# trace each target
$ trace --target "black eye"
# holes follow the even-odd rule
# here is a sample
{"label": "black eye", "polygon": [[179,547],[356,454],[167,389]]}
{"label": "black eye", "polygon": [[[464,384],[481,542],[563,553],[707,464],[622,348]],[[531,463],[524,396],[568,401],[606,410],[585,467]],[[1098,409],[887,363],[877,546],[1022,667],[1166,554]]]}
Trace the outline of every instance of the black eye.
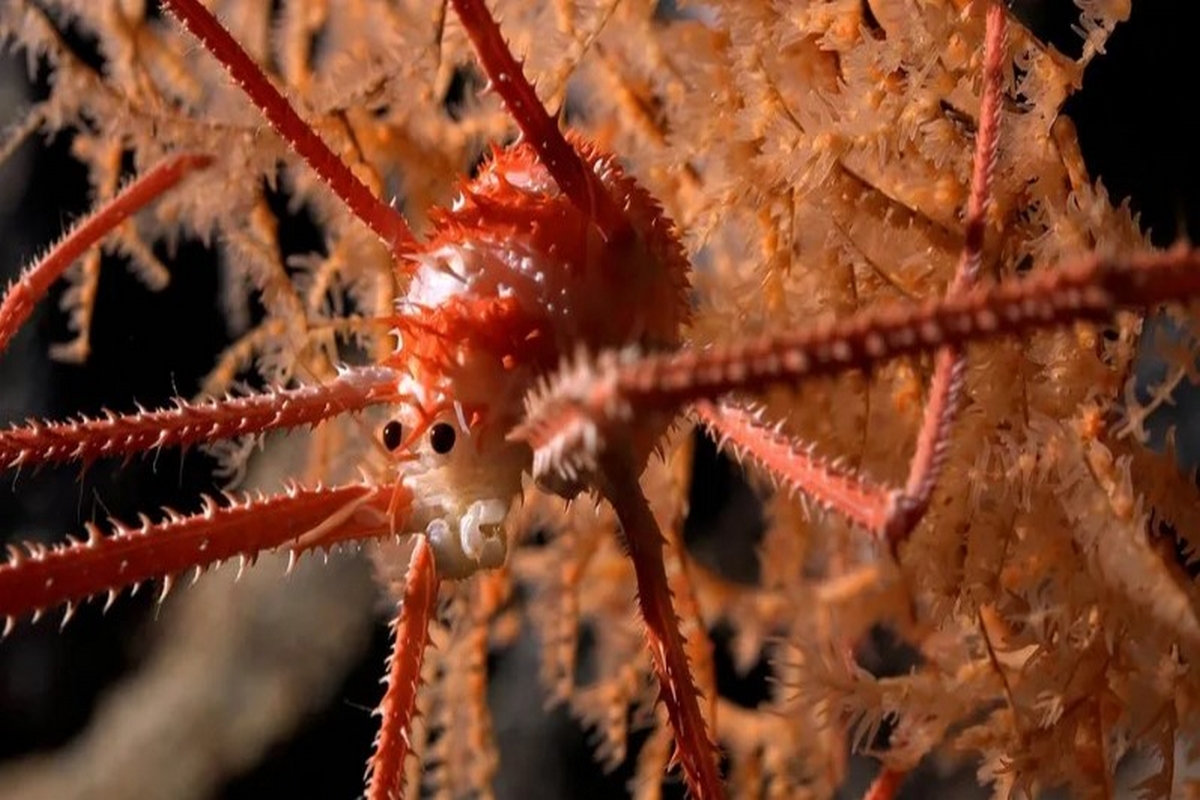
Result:
{"label": "black eye", "polygon": [[454,446],[456,439],[456,433],[454,428],[450,424],[444,423],[437,423],[431,428],[430,435],[430,442],[434,451],[439,454],[445,454],[451,451]]}
{"label": "black eye", "polygon": [[403,438],[403,428],[400,422],[393,420],[385,424],[382,433],[382,439],[385,446],[389,451],[393,451],[401,445]]}

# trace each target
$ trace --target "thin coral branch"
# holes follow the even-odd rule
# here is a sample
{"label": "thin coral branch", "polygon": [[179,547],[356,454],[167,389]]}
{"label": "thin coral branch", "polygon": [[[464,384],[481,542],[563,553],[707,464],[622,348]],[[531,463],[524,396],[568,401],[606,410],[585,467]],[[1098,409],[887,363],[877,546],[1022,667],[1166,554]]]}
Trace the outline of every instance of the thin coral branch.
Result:
{"label": "thin coral branch", "polygon": [[499,28],[482,0],[451,0],[473,44],[493,89],[499,93],[525,138],[537,152],[539,159],[574,205],[589,218],[593,219],[609,240],[621,238],[629,229],[628,221],[595,175],[571,146],[548,113],[505,42]]}
{"label": "thin coral branch", "polygon": [[1181,247],[1164,252],[1140,254],[1121,259],[1094,255],[1070,265],[1023,280],[978,289],[912,306],[885,306],[797,331],[767,335],[701,351],[691,350],[640,357],[634,352],[608,353],[567,366],[527,399],[526,420],[509,434],[511,439],[528,441],[535,449],[534,473],[542,477],[553,472],[573,481],[595,468],[600,450],[635,413],[660,412],[671,414],[688,403],[737,391],[752,391],[855,368],[867,368],[884,361],[949,344],[955,346],[1004,334],[1059,326],[1076,320],[1106,320],[1121,308],[1181,300],[1200,293],[1200,251]]}
{"label": "thin coral branch", "polygon": [[435,612],[439,586],[432,549],[425,536],[419,536],[409,562],[399,613],[392,625],[394,648],[389,660],[385,694],[375,713],[382,719],[369,768],[368,800],[400,800],[404,797],[403,768],[411,747],[411,728],[416,712],[416,703],[424,655],[430,639],[429,626]]}
{"label": "thin coral branch", "polygon": [[9,342],[29,317],[34,307],[69,266],[129,217],[159,196],[174,187],[189,174],[210,165],[212,158],[201,154],[187,153],[169,158],[136,179],[110,201],[76,225],[64,239],[36,264],[25,271],[8,290],[0,304],[0,354],[6,349]]}
{"label": "thin coral branch", "polygon": [[156,451],[164,447],[178,447],[305,425],[395,399],[396,381],[394,373],[384,367],[350,369],[327,383],[199,402],[176,400],[173,408],[120,415],[109,413],[104,418],[88,418],[56,423],[34,422],[0,432],[0,469],[74,461],[86,464],[103,457],[127,457]]}
{"label": "thin coral branch", "polygon": [[45,124],[47,110],[45,104],[39,104],[26,112],[21,119],[0,133],[0,164],[5,164],[22,145]]}
{"label": "thin coral branch", "polygon": [[258,553],[291,543],[294,556],[316,547],[329,547],[338,542],[387,535],[391,532],[389,508],[393,487],[353,484],[334,488],[291,488],[281,495],[225,495],[225,504],[205,497],[203,511],[186,516],[166,508],[164,520],[154,523],[144,516],[135,528],[114,521],[114,533],[105,537],[98,525],[88,524],[88,539],[49,547],[37,544],[9,547],[10,561],[0,566],[0,617],[6,618],[6,633],[20,615],[32,612],[35,619],[46,609],[66,605],[66,619],[72,615],[75,603],[105,592],[111,604],[121,589],[162,577],[162,596],[169,591],[176,575],[194,568],[198,574],[210,566],[237,556],[252,562]]}
{"label": "thin coral branch", "polygon": [[165,4],[180,21],[226,69],[232,78],[264,115],[275,130],[309,165],[359,219],[364,222],[397,256],[412,251],[415,240],[403,216],[396,210],[373,195],[365,185],[296,111],[260,68],[207,8],[195,0],[165,0]]}
{"label": "thin coral branch", "polygon": [[638,599],[644,622],[648,647],[659,682],[660,695],[676,739],[676,751],[673,761],[680,761],[692,798],[710,800],[726,796],[717,767],[716,749],[709,735],[699,704],[699,693],[693,680],[679,618],[674,607],[666,573],[663,554],[664,540],[638,481],[630,470],[631,458],[623,457],[607,460],[604,478],[605,494],[612,503],[622,527],[625,544],[634,567],[638,589]]}

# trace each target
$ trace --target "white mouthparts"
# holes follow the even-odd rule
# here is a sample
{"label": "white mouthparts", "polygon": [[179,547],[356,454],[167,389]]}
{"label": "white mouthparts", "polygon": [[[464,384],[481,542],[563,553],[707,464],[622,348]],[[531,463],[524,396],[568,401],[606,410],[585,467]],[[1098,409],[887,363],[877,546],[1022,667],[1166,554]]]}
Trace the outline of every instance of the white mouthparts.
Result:
{"label": "white mouthparts", "polygon": [[496,566],[503,561],[506,546],[502,524],[507,514],[507,504],[495,499],[477,501],[471,504],[460,522],[460,537],[463,554],[485,566]]}
{"label": "white mouthparts", "polygon": [[503,524],[509,505],[497,499],[472,502],[460,520],[456,536],[450,524],[444,518],[435,518],[427,524],[426,533],[433,547],[439,574],[445,578],[455,579],[467,577],[483,569],[492,569],[502,565],[506,556],[507,544]]}

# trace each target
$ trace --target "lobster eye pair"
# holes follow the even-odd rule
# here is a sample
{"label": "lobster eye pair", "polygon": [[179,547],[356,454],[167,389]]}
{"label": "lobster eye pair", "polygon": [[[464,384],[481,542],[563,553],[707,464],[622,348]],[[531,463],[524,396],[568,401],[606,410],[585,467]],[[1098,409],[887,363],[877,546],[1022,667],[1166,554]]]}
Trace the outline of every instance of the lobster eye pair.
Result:
{"label": "lobster eye pair", "polygon": [[[429,434],[430,444],[435,453],[444,455],[452,450],[456,441],[456,433],[453,426],[444,422],[439,422],[431,426]],[[396,450],[403,442],[403,427],[399,421],[392,420],[385,424],[382,433],[382,440],[385,447],[390,451]]]}

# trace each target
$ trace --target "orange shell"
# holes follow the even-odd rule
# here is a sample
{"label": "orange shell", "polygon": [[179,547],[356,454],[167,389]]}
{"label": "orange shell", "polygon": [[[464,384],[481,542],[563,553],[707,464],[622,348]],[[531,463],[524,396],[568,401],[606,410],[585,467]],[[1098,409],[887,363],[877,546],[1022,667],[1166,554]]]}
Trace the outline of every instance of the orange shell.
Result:
{"label": "orange shell", "polygon": [[436,232],[411,259],[418,265],[393,321],[402,341],[387,363],[409,375],[425,408],[450,402],[487,410],[486,421],[510,424],[520,415],[524,395],[536,379],[582,348],[589,352],[635,345],[644,351],[676,347],[690,315],[687,299],[689,265],[672,224],[656,201],[618,166],[614,158],[573,136],[571,141],[627,215],[633,234],[620,241],[605,241],[597,227],[563,195],[530,146],[521,144],[494,153],[475,178],[464,183],[453,207],[432,212]]}

